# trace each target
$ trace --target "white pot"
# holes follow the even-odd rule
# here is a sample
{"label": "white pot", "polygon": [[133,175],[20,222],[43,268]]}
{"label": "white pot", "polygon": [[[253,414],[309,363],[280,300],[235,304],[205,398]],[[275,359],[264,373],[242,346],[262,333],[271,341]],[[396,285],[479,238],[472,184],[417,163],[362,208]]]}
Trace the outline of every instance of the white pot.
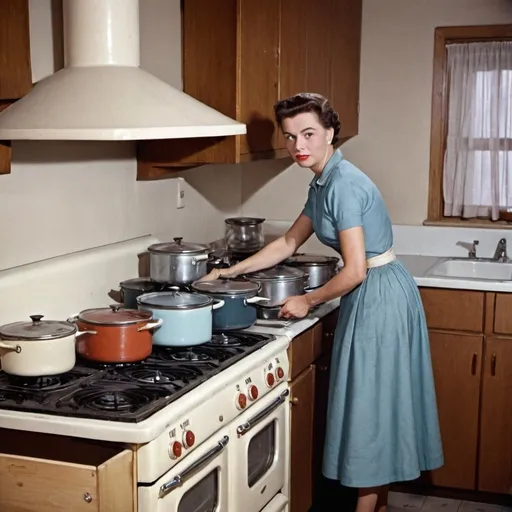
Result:
{"label": "white pot", "polygon": [[2,370],[8,374],[25,377],[32,377],[56,375],[68,372],[74,367],[76,360],[76,352],[75,347],[76,337],[86,333],[85,331],[77,332],[77,328],[74,324],[64,321],[41,321],[42,315],[31,315],[32,322],[17,322],[0,327],[0,354]]}

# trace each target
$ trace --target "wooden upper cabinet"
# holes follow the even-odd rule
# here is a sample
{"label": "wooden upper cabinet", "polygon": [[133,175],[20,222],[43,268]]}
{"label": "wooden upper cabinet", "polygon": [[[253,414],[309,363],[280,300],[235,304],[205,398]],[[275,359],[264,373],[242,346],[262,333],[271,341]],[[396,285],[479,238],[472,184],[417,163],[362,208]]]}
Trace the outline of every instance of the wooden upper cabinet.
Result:
{"label": "wooden upper cabinet", "polygon": [[29,92],[32,86],[30,51],[29,21],[28,0],[1,0],[0,5],[0,100],[17,100]]}
{"label": "wooden upper cabinet", "polygon": [[274,121],[273,106],[277,100],[304,91],[321,93],[332,99],[334,107],[339,111],[342,123],[341,138],[347,138],[357,134],[361,17],[361,0],[318,0],[314,7],[304,0],[182,0],[183,80],[184,92],[224,114],[247,125],[247,135],[225,137],[152,141],[138,142],[138,179],[154,179],[171,175],[173,170],[211,163],[235,163],[264,158],[280,158],[288,155],[283,138]]}
{"label": "wooden upper cabinet", "polygon": [[333,0],[332,27],[332,53],[331,68],[332,90],[331,97],[333,106],[339,112],[341,124],[340,138],[347,139],[357,135],[359,130],[359,100],[360,78],[361,33],[362,23],[362,0],[349,0],[341,1]]}

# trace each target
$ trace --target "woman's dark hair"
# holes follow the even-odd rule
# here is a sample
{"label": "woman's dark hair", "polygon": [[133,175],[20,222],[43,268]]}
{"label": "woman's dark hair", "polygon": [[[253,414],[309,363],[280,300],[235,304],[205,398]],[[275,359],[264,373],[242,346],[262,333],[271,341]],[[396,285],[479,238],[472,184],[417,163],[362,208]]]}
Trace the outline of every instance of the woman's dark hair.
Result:
{"label": "woman's dark hair", "polygon": [[333,128],[334,132],[331,144],[335,144],[338,140],[338,136],[341,126],[338,113],[333,109],[328,100],[324,96],[314,93],[300,93],[291,97],[278,101],[274,106],[274,113],[277,124],[281,127],[284,119],[293,117],[299,114],[304,113],[311,112],[316,114],[320,123],[326,129]]}

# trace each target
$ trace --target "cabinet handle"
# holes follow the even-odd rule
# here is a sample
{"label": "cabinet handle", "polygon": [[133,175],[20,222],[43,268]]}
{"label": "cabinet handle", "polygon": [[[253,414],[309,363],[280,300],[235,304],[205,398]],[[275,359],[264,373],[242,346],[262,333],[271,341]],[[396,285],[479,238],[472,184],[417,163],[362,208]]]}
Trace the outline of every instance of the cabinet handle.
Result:
{"label": "cabinet handle", "polygon": [[491,359],[491,376],[495,377],[496,375],[496,367],[497,357],[495,353],[493,353]]}
{"label": "cabinet handle", "polygon": [[478,357],[476,353],[474,353],[472,358],[471,369],[471,373],[472,375],[476,375],[477,363],[477,357]]}
{"label": "cabinet handle", "polygon": [[294,397],[290,399],[290,403],[293,405],[297,405],[299,403],[299,399],[295,397]]}

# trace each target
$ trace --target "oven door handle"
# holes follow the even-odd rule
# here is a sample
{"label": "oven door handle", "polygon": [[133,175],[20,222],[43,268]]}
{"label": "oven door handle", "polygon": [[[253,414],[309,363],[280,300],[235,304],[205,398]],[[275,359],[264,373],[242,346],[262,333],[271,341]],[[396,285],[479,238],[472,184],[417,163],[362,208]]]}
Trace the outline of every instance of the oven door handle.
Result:
{"label": "oven door handle", "polygon": [[278,398],[275,399],[272,403],[259,413],[245,423],[237,427],[237,433],[240,437],[244,435],[263,420],[269,415],[277,408],[285,402],[290,392],[289,389],[285,389]]}
{"label": "oven door handle", "polygon": [[225,436],[217,443],[218,444],[180,474],[175,476],[172,480],[162,485],[159,491],[159,499],[163,498],[173,490],[181,486],[189,479],[213,460],[225,448],[229,441],[229,436]]}

